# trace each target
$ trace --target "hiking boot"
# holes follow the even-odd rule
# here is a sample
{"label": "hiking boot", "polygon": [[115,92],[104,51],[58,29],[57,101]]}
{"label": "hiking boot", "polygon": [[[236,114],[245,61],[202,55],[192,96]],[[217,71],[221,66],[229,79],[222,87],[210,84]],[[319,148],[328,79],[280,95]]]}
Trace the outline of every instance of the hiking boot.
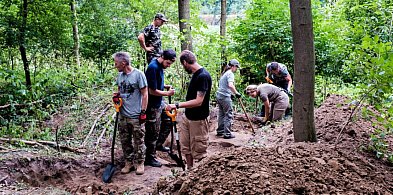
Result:
{"label": "hiking boot", "polygon": [[136,175],[140,175],[144,174],[144,163],[139,163],[136,167]]}
{"label": "hiking boot", "polygon": [[160,162],[155,159],[155,157],[149,156],[147,156],[145,160],[144,165],[148,165],[154,167],[161,167],[162,165]]}
{"label": "hiking boot", "polygon": [[125,165],[121,170],[121,173],[124,174],[126,174],[130,172],[133,168],[134,167],[132,162],[128,161],[127,162],[126,160]]}
{"label": "hiking boot", "polygon": [[160,145],[156,147],[156,149],[157,151],[168,152],[170,149],[167,147]]}
{"label": "hiking boot", "polygon": [[222,138],[227,139],[231,139],[236,137],[232,134],[227,134],[229,135],[224,135],[224,137]]}
{"label": "hiking boot", "polygon": [[217,137],[221,137],[225,135],[224,134],[223,132],[217,132],[216,135]]}

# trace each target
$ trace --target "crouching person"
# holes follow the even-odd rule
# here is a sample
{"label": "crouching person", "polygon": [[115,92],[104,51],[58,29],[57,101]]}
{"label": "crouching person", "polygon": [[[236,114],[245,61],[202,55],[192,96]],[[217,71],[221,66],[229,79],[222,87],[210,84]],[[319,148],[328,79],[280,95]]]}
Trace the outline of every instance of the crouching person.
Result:
{"label": "crouching person", "polygon": [[278,87],[271,84],[263,83],[265,84],[255,85],[251,85],[247,86],[246,90],[246,94],[254,98],[260,97],[262,101],[265,108],[265,114],[263,119],[263,123],[266,123],[268,121],[275,121],[280,120],[282,119],[286,109],[288,108],[289,104],[289,98],[285,91],[282,89]]}
{"label": "crouching person", "polygon": [[136,164],[136,174],[141,176],[144,172],[145,148],[144,139],[145,133],[144,124],[146,117],[145,111],[146,111],[148,99],[147,82],[144,73],[137,69],[131,66],[130,55],[126,52],[118,52],[113,55],[115,66],[119,72],[116,82],[118,86],[118,92],[113,95],[122,98],[123,102],[120,112],[119,119],[119,135],[125,160],[125,167],[120,171],[123,173],[129,173]]}

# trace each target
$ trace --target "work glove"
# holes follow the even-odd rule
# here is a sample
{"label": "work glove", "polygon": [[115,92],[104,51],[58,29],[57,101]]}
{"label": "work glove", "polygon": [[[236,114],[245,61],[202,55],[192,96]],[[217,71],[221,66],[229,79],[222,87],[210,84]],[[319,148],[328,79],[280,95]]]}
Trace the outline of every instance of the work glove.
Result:
{"label": "work glove", "polygon": [[139,120],[140,124],[144,124],[146,120],[146,111],[144,110],[142,110],[139,116]]}
{"label": "work glove", "polygon": [[242,97],[243,96],[239,93],[236,93],[235,95],[237,99],[238,97],[238,99]]}
{"label": "work glove", "polygon": [[112,99],[115,104],[119,104],[120,100],[119,97],[120,99],[120,93],[116,92],[117,93],[113,93],[113,95]]}

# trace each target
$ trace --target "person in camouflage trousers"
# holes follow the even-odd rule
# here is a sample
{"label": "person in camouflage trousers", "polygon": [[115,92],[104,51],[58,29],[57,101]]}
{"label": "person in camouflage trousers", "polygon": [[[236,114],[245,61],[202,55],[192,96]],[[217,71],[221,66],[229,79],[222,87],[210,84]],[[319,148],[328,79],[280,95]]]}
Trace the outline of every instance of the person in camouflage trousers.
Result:
{"label": "person in camouflage trousers", "polygon": [[161,13],[157,13],[154,18],[153,22],[149,25],[145,27],[143,31],[139,34],[138,39],[139,43],[143,50],[145,50],[147,62],[148,66],[153,58],[158,58],[162,52],[161,35],[160,27],[166,22],[168,21],[166,17],[162,14]]}
{"label": "person in camouflage trousers", "polygon": [[118,52],[113,55],[115,66],[119,72],[116,82],[119,91],[113,94],[113,102],[118,103],[122,98],[122,104],[119,116],[119,135],[125,160],[125,165],[121,172],[124,173],[129,173],[136,163],[136,174],[140,175],[144,173],[145,150],[144,138],[145,134],[144,124],[146,120],[146,111],[148,100],[147,80],[143,72],[131,66],[130,55],[126,52]]}

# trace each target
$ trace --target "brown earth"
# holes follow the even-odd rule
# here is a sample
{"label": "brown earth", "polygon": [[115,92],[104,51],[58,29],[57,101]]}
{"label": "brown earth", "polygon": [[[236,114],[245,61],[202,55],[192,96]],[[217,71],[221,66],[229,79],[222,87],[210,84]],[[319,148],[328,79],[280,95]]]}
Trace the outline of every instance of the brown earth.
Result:
{"label": "brown earth", "polygon": [[[84,155],[65,153],[58,154],[39,152],[35,149],[27,151],[0,151],[0,194],[86,194],[91,188],[92,194],[148,194],[152,193],[173,194],[350,194],[393,194],[393,170],[392,166],[364,150],[369,142],[369,135],[374,129],[372,123],[358,114],[343,128],[347,121],[353,106],[344,96],[331,96],[315,111],[315,121],[318,139],[318,143],[294,143],[293,139],[292,120],[288,120],[269,126],[258,128],[256,136],[252,136],[248,123],[241,121],[234,121],[235,139],[227,140],[215,137],[216,119],[216,111],[212,111],[210,132],[209,157],[196,164],[195,168],[183,172],[179,167],[174,167],[174,163],[166,153],[158,153],[159,158],[165,165],[160,168],[147,167],[144,175],[138,176],[133,172],[123,175],[117,171],[109,184],[104,184],[101,180],[102,173],[105,167],[109,162],[110,146],[110,140],[106,139],[100,146],[98,151],[91,151]],[[116,163],[120,168],[124,165],[119,145],[116,149]],[[388,137],[390,144],[393,139]],[[392,152],[392,144],[389,149]]]}

